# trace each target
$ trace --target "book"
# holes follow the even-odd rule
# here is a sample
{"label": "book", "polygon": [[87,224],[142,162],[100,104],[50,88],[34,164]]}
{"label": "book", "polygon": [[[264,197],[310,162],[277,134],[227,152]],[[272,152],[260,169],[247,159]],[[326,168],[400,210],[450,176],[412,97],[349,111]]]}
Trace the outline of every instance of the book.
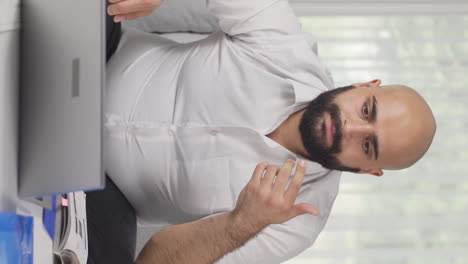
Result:
{"label": "book", "polygon": [[88,240],[86,214],[86,194],[81,191],[57,195],[55,199],[55,224],[53,248],[54,254],[54,263],[61,263],[86,264],[88,255]]}

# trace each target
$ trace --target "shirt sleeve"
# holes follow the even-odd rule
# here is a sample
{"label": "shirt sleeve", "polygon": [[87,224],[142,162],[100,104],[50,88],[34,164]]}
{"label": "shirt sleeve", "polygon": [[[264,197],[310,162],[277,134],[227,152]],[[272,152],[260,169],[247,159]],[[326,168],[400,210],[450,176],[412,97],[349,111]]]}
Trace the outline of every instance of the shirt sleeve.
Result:
{"label": "shirt sleeve", "polygon": [[235,36],[239,37],[253,35],[258,35],[262,36],[269,35],[285,35],[298,33],[302,32],[300,23],[287,0],[207,0],[207,6],[209,10],[215,16],[222,31],[231,36]]}
{"label": "shirt sleeve", "polygon": [[312,221],[309,226],[302,226],[295,223],[298,220],[290,220],[290,223],[285,223],[278,225],[270,225],[241,247],[227,254],[217,261],[216,264],[247,264],[251,263],[262,264],[270,264],[281,263],[296,256],[313,244],[323,226],[317,226],[316,222]]}
{"label": "shirt sleeve", "polygon": [[216,264],[247,264],[251,263],[262,264],[271,264],[283,262],[296,256],[308,248],[313,245],[319,234],[323,229],[328,219],[331,209],[336,197],[337,192],[322,185],[322,189],[318,186],[304,190],[295,203],[307,202],[317,207],[320,212],[320,216],[315,216],[308,214],[298,216],[282,224],[270,225],[242,246],[230,252],[217,261]]}

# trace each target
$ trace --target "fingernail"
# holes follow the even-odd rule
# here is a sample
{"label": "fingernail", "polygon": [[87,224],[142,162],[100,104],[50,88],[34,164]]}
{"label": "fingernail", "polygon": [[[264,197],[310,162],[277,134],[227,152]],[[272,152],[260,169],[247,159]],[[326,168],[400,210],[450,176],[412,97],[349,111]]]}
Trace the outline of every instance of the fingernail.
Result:
{"label": "fingernail", "polygon": [[304,167],[305,167],[305,161],[301,159],[299,162],[299,166]]}

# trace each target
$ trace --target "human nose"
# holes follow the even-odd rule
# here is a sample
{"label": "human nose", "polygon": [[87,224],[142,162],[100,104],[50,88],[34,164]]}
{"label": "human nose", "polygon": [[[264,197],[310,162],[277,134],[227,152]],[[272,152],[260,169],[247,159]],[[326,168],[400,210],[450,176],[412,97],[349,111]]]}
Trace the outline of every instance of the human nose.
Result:
{"label": "human nose", "polygon": [[374,128],[373,128],[372,124],[365,122],[355,121],[349,120],[345,120],[343,129],[345,138],[351,138],[357,136],[367,135],[372,133]]}

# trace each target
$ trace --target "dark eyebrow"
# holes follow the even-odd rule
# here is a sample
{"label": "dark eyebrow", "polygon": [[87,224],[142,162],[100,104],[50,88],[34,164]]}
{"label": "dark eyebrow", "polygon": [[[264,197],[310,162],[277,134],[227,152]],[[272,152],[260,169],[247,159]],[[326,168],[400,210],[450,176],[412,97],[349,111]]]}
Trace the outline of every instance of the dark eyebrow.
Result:
{"label": "dark eyebrow", "polygon": [[[377,160],[379,155],[379,148],[378,139],[376,135],[374,134],[372,137],[373,147],[375,160]],[[377,100],[374,95],[373,97],[372,106],[372,122],[376,123],[377,113]]]}
{"label": "dark eyebrow", "polygon": [[375,97],[376,96],[373,96],[372,101],[372,109],[371,118],[371,122],[375,122],[376,121],[377,113],[377,101]]}
{"label": "dark eyebrow", "polygon": [[377,160],[379,155],[379,148],[378,139],[376,135],[374,135],[376,134],[372,135],[371,140],[372,140],[375,160]]}

